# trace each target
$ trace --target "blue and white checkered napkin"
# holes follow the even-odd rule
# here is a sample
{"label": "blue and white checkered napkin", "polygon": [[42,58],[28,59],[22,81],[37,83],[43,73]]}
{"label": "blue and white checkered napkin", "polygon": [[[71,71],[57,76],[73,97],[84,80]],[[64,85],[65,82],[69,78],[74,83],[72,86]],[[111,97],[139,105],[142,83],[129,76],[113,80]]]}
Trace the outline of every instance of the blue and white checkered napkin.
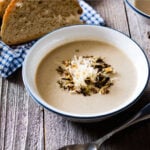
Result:
{"label": "blue and white checkered napkin", "polygon": [[[14,72],[20,67],[21,67],[27,53],[30,48],[36,41],[34,41],[24,44],[16,46],[9,46],[4,43],[1,40],[0,42],[0,75],[5,78],[12,74]],[[83,0],[79,0],[79,3],[83,10],[83,13],[80,18],[82,20],[88,24],[97,25],[103,25],[105,24],[104,21],[98,13],[90,6],[85,2]]]}

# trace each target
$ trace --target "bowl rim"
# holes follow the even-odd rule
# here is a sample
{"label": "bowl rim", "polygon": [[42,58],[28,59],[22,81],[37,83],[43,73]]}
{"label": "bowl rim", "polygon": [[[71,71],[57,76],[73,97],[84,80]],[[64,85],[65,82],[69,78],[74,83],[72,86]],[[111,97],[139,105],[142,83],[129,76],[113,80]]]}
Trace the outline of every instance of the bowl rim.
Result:
{"label": "bowl rim", "polygon": [[142,11],[134,6],[135,5],[130,4],[132,3],[128,1],[130,0],[124,0],[135,12],[143,16],[143,17],[147,17],[145,18],[150,19],[150,15],[147,14]]}
{"label": "bowl rim", "polygon": [[121,34],[130,40],[136,45],[140,48],[139,49],[143,54],[145,58],[147,66],[148,72],[148,74],[145,85],[141,91],[136,97],[135,99],[130,102],[130,103],[119,109],[115,111],[109,112],[105,114],[99,115],[101,114],[94,114],[87,116],[89,115],[72,114],[68,112],[59,110],[60,109],[54,109],[47,107],[44,103],[46,102],[41,102],[41,100],[38,100],[34,94],[32,93],[28,84],[26,81],[26,80],[24,75],[26,62],[27,58],[23,63],[22,75],[24,86],[25,84],[25,88],[28,92],[34,101],[42,106],[48,110],[55,113],[60,115],[66,118],[75,119],[80,119],[84,120],[91,119],[89,120],[101,119],[113,116],[124,111],[130,107],[137,102],[142,95],[143,95],[144,91],[148,84],[150,77],[150,64],[148,60],[147,56],[145,52],[137,42],[129,37],[128,35],[110,27],[101,26],[97,25],[90,25],[85,24],[81,25],[73,25],[65,27],[60,28],[53,31],[47,34],[36,42],[30,49],[29,52],[30,53],[35,46],[43,40],[50,34],[61,30],[65,28],[72,27],[80,27],[87,26],[91,27],[97,26],[95,27],[105,28],[109,30],[112,30]]}

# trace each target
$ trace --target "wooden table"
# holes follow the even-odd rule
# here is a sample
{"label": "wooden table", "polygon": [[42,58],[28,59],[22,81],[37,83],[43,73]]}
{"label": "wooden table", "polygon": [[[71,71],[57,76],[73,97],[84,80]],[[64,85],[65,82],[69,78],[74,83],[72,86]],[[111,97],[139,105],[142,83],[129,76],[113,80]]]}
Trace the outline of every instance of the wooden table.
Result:
{"label": "wooden table", "polygon": [[[131,116],[147,103],[150,102],[150,83],[148,86],[140,100],[133,106],[129,109],[114,117],[104,121],[98,123],[90,124],[83,124],[71,122],[66,120],[60,116],[48,111],[40,106],[34,102],[26,92],[23,84],[21,74],[21,69],[13,75],[9,79],[4,79],[0,78],[0,150],[55,150],[60,147],[68,144],[89,142],[90,141],[95,140],[103,135],[112,129],[120,124]],[[150,58],[150,38],[148,38],[147,33],[150,29],[150,26],[147,25],[141,22],[138,16],[129,8],[124,4],[123,0],[87,0],[101,15],[105,19],[108,26],[118,30],[128,35],[133,39],[138,42],[140,46],[144,49],[148,57]],[[150,119],[144,122],[131,127],[123,131],[116,135],[105,143],[104,144],[101,149],[104,150],[150,150]]]}

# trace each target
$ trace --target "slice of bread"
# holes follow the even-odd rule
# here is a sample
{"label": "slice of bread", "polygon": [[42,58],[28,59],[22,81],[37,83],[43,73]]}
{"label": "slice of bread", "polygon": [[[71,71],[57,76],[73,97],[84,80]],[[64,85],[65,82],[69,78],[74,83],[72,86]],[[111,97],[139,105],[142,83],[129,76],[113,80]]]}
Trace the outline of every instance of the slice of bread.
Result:
{"label": "slice of bread", "polygon": [[12,0],[8,6],[3,17],[2,25],[1,30],[1,35],[2,39],[6,44],[10,45],[14,45],[30,41],[40,37],[49,32],[57,28],[64,26],[76,24],[81,24],[80,20],[79,18],[82,12],[82,10],[77,1],[78,0]]}
{"label": "slice of bread", "polygon": [[11,0],[0,0],[0,17],[2,18],[7,7]]}

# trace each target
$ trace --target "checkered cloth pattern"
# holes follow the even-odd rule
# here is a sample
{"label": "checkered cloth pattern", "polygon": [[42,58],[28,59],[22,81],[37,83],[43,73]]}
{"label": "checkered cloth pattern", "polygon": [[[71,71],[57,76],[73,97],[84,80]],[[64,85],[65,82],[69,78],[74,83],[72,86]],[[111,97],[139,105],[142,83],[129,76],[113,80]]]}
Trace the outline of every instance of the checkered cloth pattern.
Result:
{"label": "checkered cloth pattern", "polygon": [[[0,76],[6,78],[16,71],[17,69],[21,67],[24,60],[29,50],[33,45],[36,41],[34,41],[24,44],[16,46],[9,46],[4,43],[5,42],[0,41]],[[88,24],[95,25],[105,25],[104,21],[98,13],[90,6],[84,1],[82,0],[78,0],[80,5],[81,6],[83,10],[83,14],[81,15],[80,19]]]}

